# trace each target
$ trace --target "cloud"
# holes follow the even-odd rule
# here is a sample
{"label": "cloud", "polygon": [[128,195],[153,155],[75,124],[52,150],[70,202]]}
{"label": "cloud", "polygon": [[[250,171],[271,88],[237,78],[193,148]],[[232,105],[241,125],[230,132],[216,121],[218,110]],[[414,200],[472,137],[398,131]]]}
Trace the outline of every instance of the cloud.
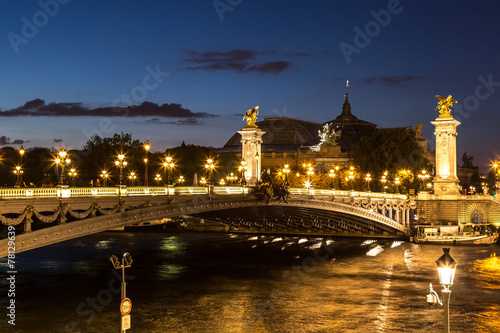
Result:
{"label": "cloud", "polygon": [[423,79],[425,77],[413,76],[380,76],[382,77],[366,78],[365,77],[365,82],[369,84],[374,83],[381,83],[390,86],[396,86],[405,87],[405,83],[409,82]]}
{"label": "cloud", "polygon": [[187,51],[188,57],[185,61],[197,64],[197,66],[184,67],[185,69],[192,70],[225,70],[234,71],[240,73],[255,72],[264,74],[268,73],[275,74],[282,72],[291,67],[292,67],[289,61],[281,61],[259,62],[258,57],[259,55],[268,54],[274,54],[274,51],[257,51],[237,49],[225,52],[207,52]]}
{"label": "cloud", "polygon": [[200,125],[204,123],[202,122],[195,118],[191,118],[183,119],[176,121],[164,121],[159,118],[153,118],[143,122],[136,122],[134,123],[141,124],[150,124],[171,125]]}
{"label": "cloud", "polygon": [[86,107],[81,102],[75,103],[52,103],[46,104],[44,100],[38,98],[27,102],[22,106],[10,110],[0,111],[0,117],[35,116],[71,116],[118,117],[133,117],[148,116],[178,118],[201,118],[216,117],[218,116],[204,112],[193,112],[189,109],[183,108],[181,104],[173,103],[170,104],[166,103],[161,105],[145,101],[139,105],[90,108]]}
{"label": "cloud", "polygon": [[53,139],[53,143],[59,143],[63,141],[63,139],[57,138],[55,139]]}
{"label": "cloud", "polygon": [[29,141],[20,140],[22,139],[17,139],[13,141],[11,141],[11,138],[4,136],[0,136],[0,145],[17,144],[23,144],[27,142]]}

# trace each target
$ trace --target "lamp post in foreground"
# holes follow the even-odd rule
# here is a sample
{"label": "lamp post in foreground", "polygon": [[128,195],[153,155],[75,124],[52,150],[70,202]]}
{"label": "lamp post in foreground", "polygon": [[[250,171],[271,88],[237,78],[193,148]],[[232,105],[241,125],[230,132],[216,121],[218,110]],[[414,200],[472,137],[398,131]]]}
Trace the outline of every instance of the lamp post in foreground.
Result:
{"label": "lamp post in foreground", "polygon": [[431,282],[429,289],[429,293],[426,298],[427,303],[431,305],[438,303],[444,307],[444,333],[450,333],[449,324],[449,304],[451,292],[450,287],[453,283],[454,278],[457,264],[458,263],[449,253],[451,248],[443,248],[444,253],[436,262],[437,265],[440,283],[443,287],[442,293],[443,301],[441,302],[437,293],[433,290]]}
{"label": "lamp post in foreground", "polygon": [[[121,298],[121,304],[120,308],[122,315],[122,328],[121,332],[125,333],[126,329],[130,328],[130,319],[129,315],[132,305],[130,300],[126,298],[126,291],[125,272],[125,268],[131,267],[133,261],[131,256],[128,252],[124,253],[121,261],[113,254],[109,259],[113,265],[115,269],[122,269]],[[127,324],[128,322],[128,327],[124,327],[124,317],[128,317]],[[124,309],[125,306],[128,309]]]}

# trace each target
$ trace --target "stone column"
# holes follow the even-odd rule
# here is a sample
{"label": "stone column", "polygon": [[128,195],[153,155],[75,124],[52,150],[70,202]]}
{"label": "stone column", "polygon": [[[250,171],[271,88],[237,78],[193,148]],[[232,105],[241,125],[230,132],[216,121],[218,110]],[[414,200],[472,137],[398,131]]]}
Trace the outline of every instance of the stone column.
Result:
{"label": "stone column", "polygon": [[246,181],[249,186],[255,186],[260,179],[262,160],[261,146],[262,142],[262,137],[265,133],[255,125],[253,126],[248,126],[237,132],[241,134],[242,152],[242,159],[246,161],[247,168],[248,168],[245,174]]}
{"label": "stone column", "polygon": [[459,194],[459,181],[457,175],[456,146],[456,139],[457,133],[456,128],[460,123],[451,116],[447,117],[443,117],[439,116],[435,121],[431,122],[435,127],[436,145],[436,175],[434,179],[434,191],[436,195],[454,195]]}

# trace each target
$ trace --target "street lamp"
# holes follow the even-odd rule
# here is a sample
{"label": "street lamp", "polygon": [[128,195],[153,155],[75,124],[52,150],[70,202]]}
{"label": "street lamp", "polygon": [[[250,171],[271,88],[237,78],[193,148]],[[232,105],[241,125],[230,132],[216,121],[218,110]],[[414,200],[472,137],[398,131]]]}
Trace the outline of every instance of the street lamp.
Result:
{"label": "street lamp", "polygon": [[165,169],[166,177],[166,185],[170,185],[170,175],[169,171],[172,171],[172,169],[174,166],[173,158],[171,156],[167,156],[163,165]]}
{"label": "street lamp", "polygon": [[369,173],[368,173],[365,178],[365,179],[367,183],[367,188],[368,192],[371,192],[370,185],[371,178],[371,174]]}
{"label": "street lamp", "polygon": [[72,179],[72,186],[75,186],[75,178],[77,175],[76,169],[75,168],[71,168],[69,174],[69,175]]}
{"label": "street lamp", "polygon": [[382,184],[384,194],[386,191],[386,185],[385,185],[388,179],[387,180],[388,174],[388,173],[389,172],[385,171],[381,178],[381,180],[380,180]]}
{"label": "street lamp", "polygon": [[103,182],[102,186],[105,187],[107,182],[108,177],[109,179],[109,174],[106,170],[102,170],[100,176],[102,179],[103,177]]}
{"label": "street lamp", "polygon": [[291,171],[288,164],[285,164],[283,170],[284,175],[285,173],[285,186],[289,186],[288,177],[288,175],[290,172]]}
{"label": "street lamp", "polygon": [[180,184],[182,186],[184,182],[185,181],[184,176],[180,175],[178,181]]}
{"label": "street lamp", "polygon": [[147,186],[148,186],[148,157],[149,151],[151,147],[149,143],[149,140],[147,140],[147,141],[144,146],[144,147],[146,151],[146,157],[144,158],[145,168],[145,180],[144,185]]}
{"label": "street lamp", "polygon": [[354,191],[354,176],[355,178],[354,171],[354,167],[352,166],[351,165],[348,178],[350,183],[351,191]]}
{"label": "street lamp", "polygon": [[137,174],[136,176],[135,172],[131,172],[128,177],[130,181],[132,186],[134,186],[135,181],[137,178]]}
{"label": "street lamp", "polygon": [[242,160],[240,165],[238,169],[240,171],[241,175],[241,185],[246,185],[246,172],[247,168],[246,161],[244,160]]}
{"label": "street lamp", "polygon": [[219,182],[220,187],[221,186],[224,186],[225,185],[225,181],[222,177]]}
{"label": "street lamp", "polygon": [[[123,254],[123,257],[121,261],[114,255],[112,255],[109,259],[115,269],[121,269],[122,271],[121,295],[122,306],[124,302],[123,302],[126,298],[126,291],[125,272],[125,268],[130,268],[133,261],[131,255],[127,252]],[[125,333],[126,330],[121,329],[121,333]],[[131,303],[130,300],[128,300],[130,305],[131,307]],[[122,318],[124,315],[122,311],[122,313]]]}
{"label": "street lamp", "polygon": [[56,164],[61,164],[61,170],[60,181],[60,185],[64,185],[65,183],[65,166],[70,164],[71,160],[67,156],[67,152],[63,149],[58,152],[58,156],[55,160]]}
{"label": "street lamp", "polygon": [[451,248],[443,248],[444,254],[436,261],[440,283],[443,287],[442,293],[443,303],[439,298],[438,294],[434,291],[432,287],[432,283],[430,283],[429,289],[429,293],[426,297],[427,304],[434,305],[436,302],[444,306],[444,332],[449,333],[449,304],[451,292],[450,287],[453,283],[454,278],[457,264],[458,263],[449,253]]}
{"label": "street lamp", "polygon": [[259,153],[257,152],[255,156],[256,164],[256,182],[259,183],[260,179],[259,165],[259,161],[260,157]]}
{"label": "street lamp", "polygon": [[206,164],[205,163],[205,168],[208,172],[208,178],[207,183],[210,185],[212,182],[212,177],[213,171],[215,167],[214,161],[212,158],[208,158]]}
{"label": "street lamp", "polygon": [[16,176],[16,182],[15,187],[20,188],[21,186],[21,176],[22,178],[23,170],[22,171],[21,166],[16,166],[13,172]]}
{"label": "street lamp", "polygon": [[123,182],[123,175],[122,171],[124,167],[126,167],[128,163],[124,159],[125,155],[123,154],[119,154],[118,156],[118,160],[115,161],[115,164],[118,168],[119,166],[119,185],[121,186]]}
{"label": "street lamp", "polygon": [[200,180],[200,184],[204,186],[206,186],[207,182],[206,178],[204,177],[203,176]]}
{"label": "street lamp", "polygon": [[336,177],[335,171],[334,169],[330,169],[329,171],[330,183],[330,188],[333,189],[334,189],[333,180],[334,182],[335,175]]}
{"label": "street lamp", "polygon": [[395,179],[395,184],[397,188],[397,191],[398,195],[400,191],[399,187],[401,182],[400,183],[400,179],[401,178],[397,177]]}
{"label": "street lamp", "polygon": [[426,170],[422,170],[420,174],[418,176],[421,182],[421,189],[423,189],[425,188],[424,185],[425,182],[430,176],[427,172]]}
{"label": "street lamp", "polygon": [[[23,161],[23,156],[25,153],[25,151],[22,145],[21,148],[19,150],[20,157],[20,161],[19,165],[22,169]],[[19,183],[19,187],[20,187],[23,181],[23,173],[22,171],[19,175],[20,180],[18,181]]]}
{"label": "street lamp", "polygon": [[158,187],[159,185],[159,183],[162,179],[160,174],[156,174],[155,179],[155,180],[157,184]]}

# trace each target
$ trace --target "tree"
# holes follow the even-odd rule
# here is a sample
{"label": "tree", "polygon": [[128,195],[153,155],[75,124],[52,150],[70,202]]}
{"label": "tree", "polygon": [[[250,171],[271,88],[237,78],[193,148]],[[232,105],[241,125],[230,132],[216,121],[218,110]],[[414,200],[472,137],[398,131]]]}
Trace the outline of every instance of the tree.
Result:
{"label": "tree", "polygon": [[414,174],[420,172],[420,170],[427,168],[429,164],[428,160],[422,155],[422,150],[415,140],[415,135],[413,130],[409,128],[392,128],[390,129],[384,129],[375,131],[372,135],[362,138],[354,147],[352,153],[355,166],[356,165],[365,172],[370,172],[372,176],[378,178],[382,175],[384,171],[388,171],[393,175],[403,169],[407,169],[412,170]]}

